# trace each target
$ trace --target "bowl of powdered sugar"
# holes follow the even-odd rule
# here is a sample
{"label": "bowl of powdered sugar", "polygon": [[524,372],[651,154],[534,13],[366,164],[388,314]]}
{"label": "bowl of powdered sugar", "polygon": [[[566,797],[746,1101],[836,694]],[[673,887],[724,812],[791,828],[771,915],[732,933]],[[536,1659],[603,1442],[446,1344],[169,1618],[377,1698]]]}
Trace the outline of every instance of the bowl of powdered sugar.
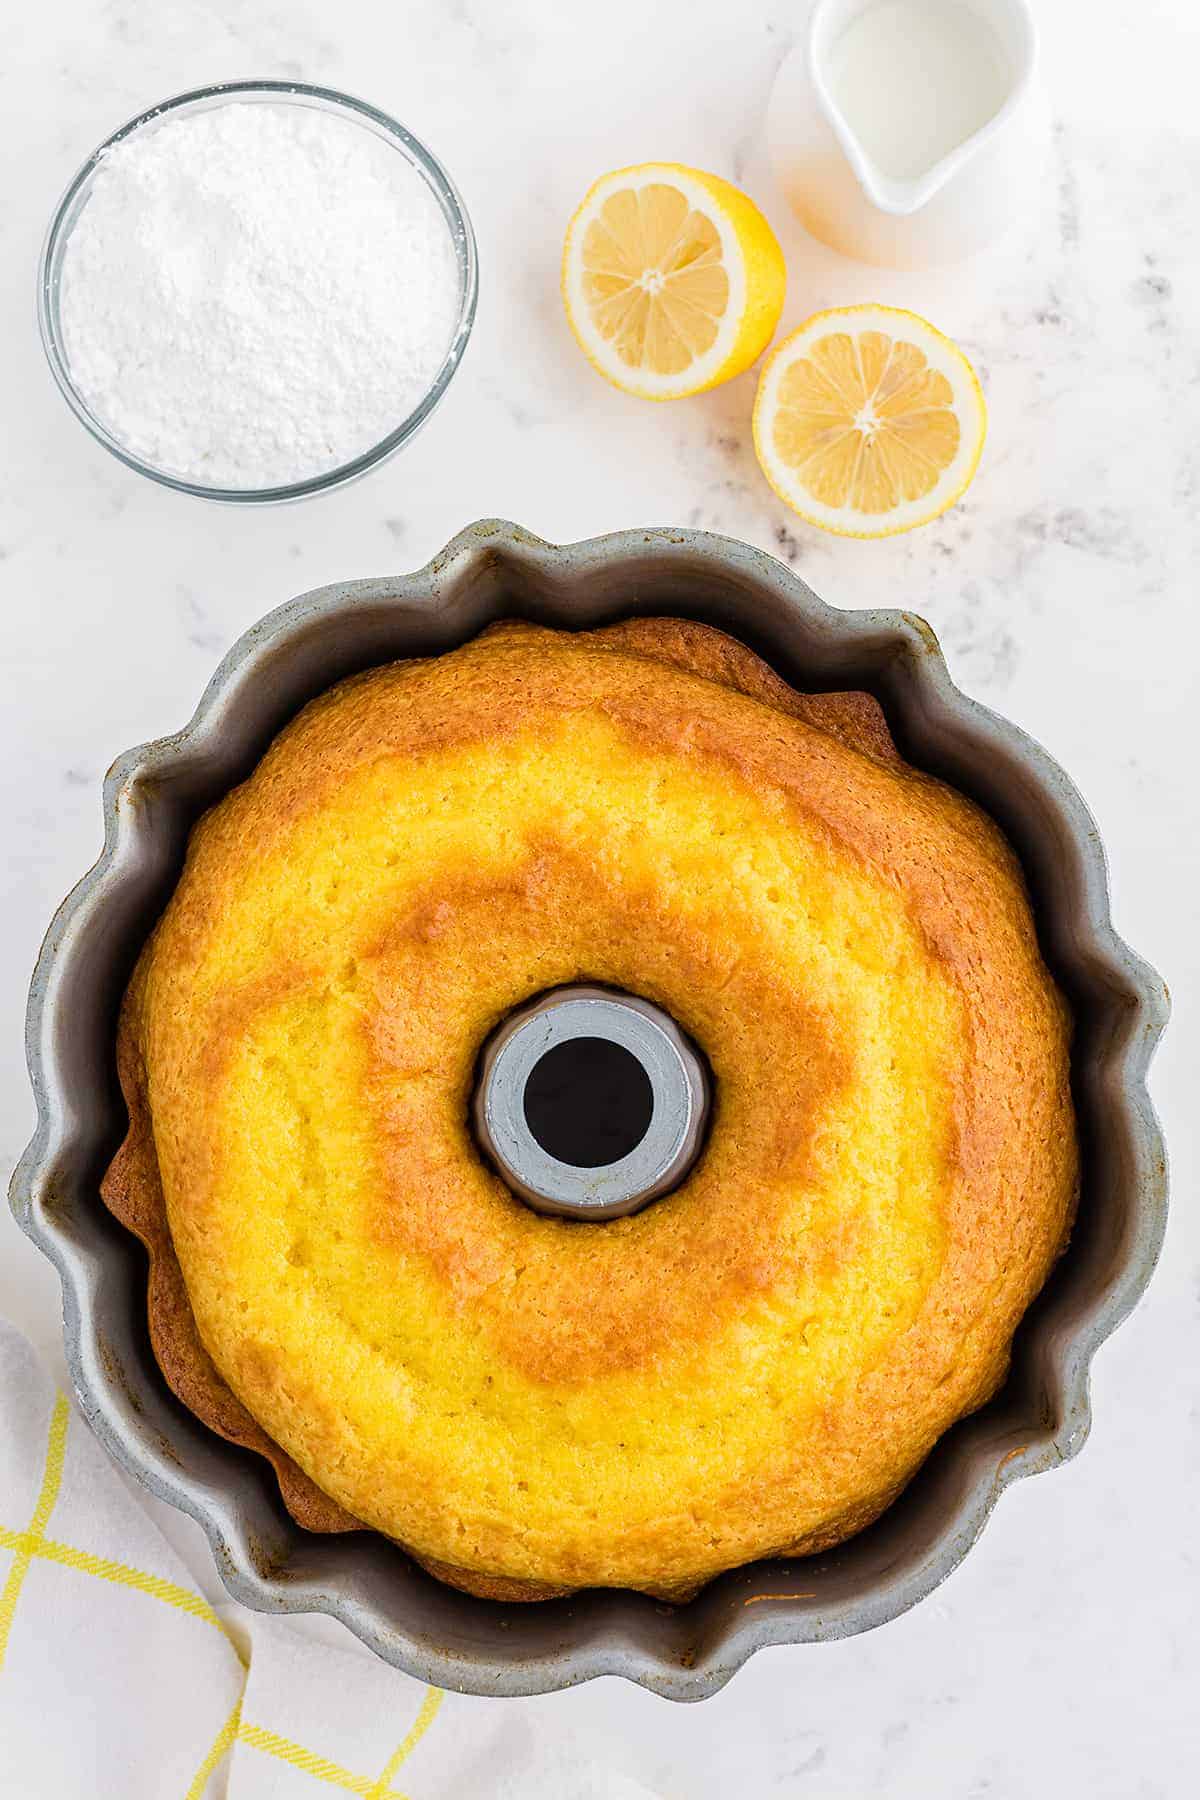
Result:
{"label": "bowl of powdered sugar", "polygon": [[128,466],[184,492],[238,503],[293,499],[328,489],[364,473],[408,442],[441,399],[463,354],[474,316],[477,277],[474,237],[457,190],[437,160],[404,127],[362,102],[318,87],[269,81],[229,83],[179,96],[130,121],[91,156],[63,197],[48,234],[39,279],[39,320],[49,364],[70,406],[95,437]]}

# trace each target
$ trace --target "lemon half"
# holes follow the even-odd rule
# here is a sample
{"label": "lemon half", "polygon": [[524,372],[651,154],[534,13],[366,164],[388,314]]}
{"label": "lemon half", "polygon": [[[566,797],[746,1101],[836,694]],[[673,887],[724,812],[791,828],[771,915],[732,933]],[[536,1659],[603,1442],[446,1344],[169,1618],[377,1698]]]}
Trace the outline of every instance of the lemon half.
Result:
{"label": "lemon half", "polygon": [[786,282],[783,254],[769,224],[747,196],[719,177],[672,163],[650,163],[609,173],[593,184],[569,225],[564,248],[562,286],[567,318],[582,349],[597,370],[625,392],[656,400],[679,398],[716,386],[748,368],[770,341],[782,308]]}
{"label": "lemon half", "polygon": [[957,346],[918,315],[900,309],[871,305],[832,310],[813,316],[778,347],[762,372],[754,414],[754,440],[759,461],[773,488],[791,508],[811,523],[847,536],[879,537],[905,531],[933,520],[956,502],[975,474],[986,434],[986,410],[982,389],[970,363]]}

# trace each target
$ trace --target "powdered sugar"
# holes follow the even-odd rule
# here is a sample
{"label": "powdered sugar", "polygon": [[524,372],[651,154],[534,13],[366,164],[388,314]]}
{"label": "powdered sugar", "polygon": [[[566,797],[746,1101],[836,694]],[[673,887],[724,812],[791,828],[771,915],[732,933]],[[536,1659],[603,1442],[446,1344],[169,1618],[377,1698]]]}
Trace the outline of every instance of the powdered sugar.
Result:
{"label": "powdered sugar", "polygon": [[146,461],[183,479],[217,487],[258,488],[289,484],[329,471],[365,452],[400,425],[426,394],[451,342],[459,311],[459,275],[450,227],[421,173],[374,132],[347,119],[297,103],[229,103],[144,128],[106,154],[64,253],[60,314],[70,372],[86,403],[119,441]]}

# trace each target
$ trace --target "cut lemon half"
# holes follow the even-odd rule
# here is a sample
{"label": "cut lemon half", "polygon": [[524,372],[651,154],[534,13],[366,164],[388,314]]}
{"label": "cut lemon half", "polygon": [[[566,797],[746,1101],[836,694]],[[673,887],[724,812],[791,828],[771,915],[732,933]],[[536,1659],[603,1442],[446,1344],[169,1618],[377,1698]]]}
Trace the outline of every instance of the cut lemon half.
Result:
{"label": "cut lemon half", "polygon": [[976,472],[986,433],[986,408],[978,378],[964,354],[931,324],[911,312],[883,306],[858,306],[818,313],[785,340],[772,355],[761,376],[754,414],[754,439],[759,462],[768,480],[787,505],[811,523],[848,536],[879,537],[905,531],[933,520],[957,501]]}
{"label": "cut lemon half", "polygon": [[719,177],[671,163],[653,163],[612,172],[594,183],[569,224],[564,249],[562,287],[568,321],[582,349],[597,370],[624,391],[653,400],[680,398],[715,386],[746,370],[771,340],[783,303],[786,281],[783,253],[766,219],[744,194]]}

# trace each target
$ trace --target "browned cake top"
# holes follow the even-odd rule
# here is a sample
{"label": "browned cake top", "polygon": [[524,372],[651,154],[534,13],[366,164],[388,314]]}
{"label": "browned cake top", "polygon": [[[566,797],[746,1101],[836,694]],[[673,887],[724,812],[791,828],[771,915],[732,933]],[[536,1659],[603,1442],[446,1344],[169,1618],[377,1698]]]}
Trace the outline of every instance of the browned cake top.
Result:
{"label": "browned cake top", "polygon": [[[469,1584],[630,1585],[676,1592],[753,1555],[837,1542],[885,1506],[950,1422],[989,1395],[1004,1372],[1012,1330],[1063,1243],[1076,1187],[1066,1011],[1041,961],[1016,860],[979,809],[898,759],[877,706],[865,696],[801,697],[721,634],[673,621],[642,621],[591,635],[502,626],[450,655],[370,672],[320,697],[275,743],[252,778],[200,823],[177,891],[140,965],[126,1012],[123,1060],[135,1131],[108,1187],[114,1203],[154,1243],[159,1356],[202,1417],[275,1456],[293,1509],[320,1529],[366,1521]],[[642,994],[667,1009],[708,1054],[717,1087],[711,1140],[683,1187],[634,1217],[587,1225],[535,1215],[479,1159],[466,1119],[479,1045],[516,1003],[580,978]]]}

